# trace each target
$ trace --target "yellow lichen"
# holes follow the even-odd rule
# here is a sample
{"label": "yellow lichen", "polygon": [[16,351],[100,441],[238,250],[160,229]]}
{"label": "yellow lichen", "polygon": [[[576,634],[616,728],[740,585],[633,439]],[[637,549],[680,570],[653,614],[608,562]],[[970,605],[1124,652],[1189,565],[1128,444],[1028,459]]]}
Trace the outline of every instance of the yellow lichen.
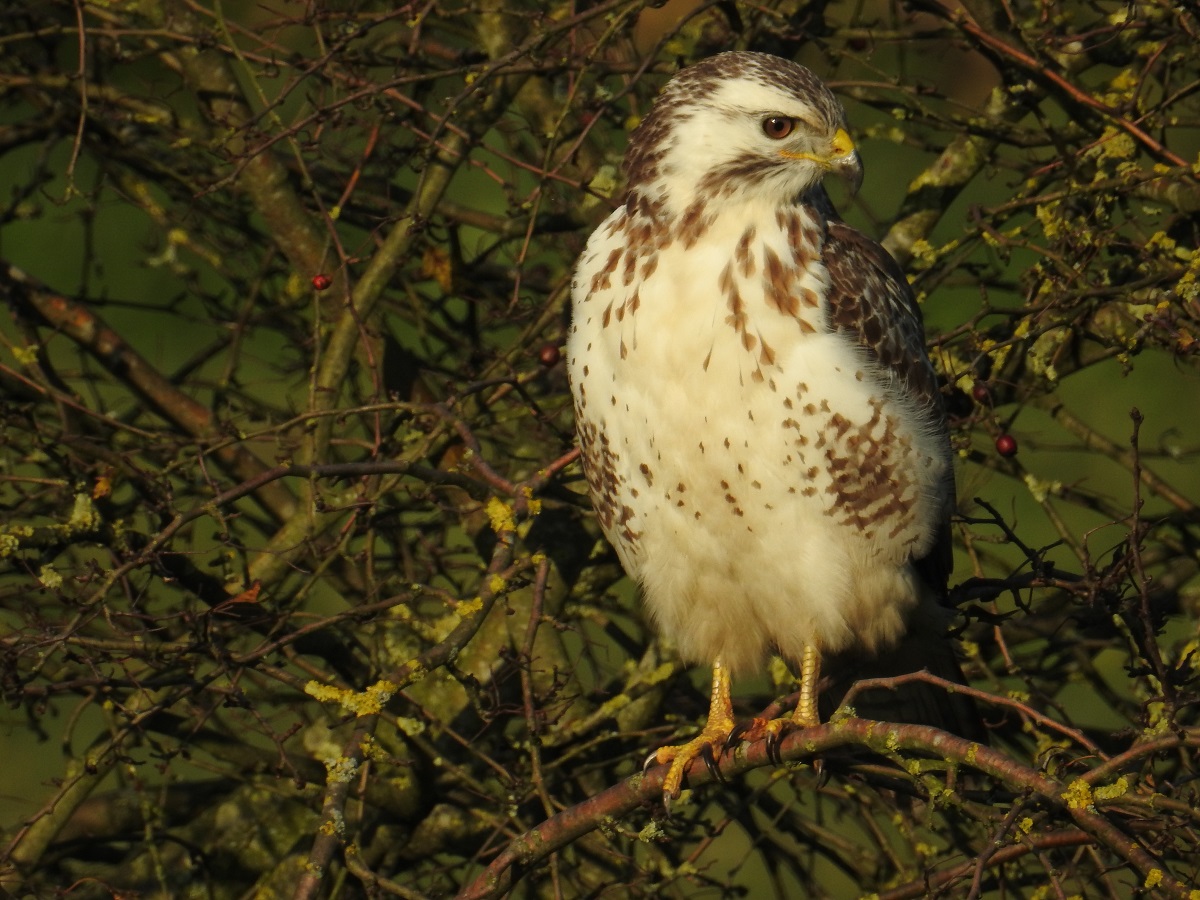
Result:
{"label": "yellow lichen", "polygon": [[526,501],[526,507],[527,511],[530,516],[536,516],[541,512],[542,506],[542,501],[533,496],[533,489],[526,485],[521,488],[520,492],[522,496]]}
{"label": "yellow lichen", "polygon": [[601,720],[608,718],[615,718],[620,711],[629,705],[632,701],[628,694],[624,693],[619,693],[601,703],[595,712],[594,719]]}
{"label": "yellow lichen", "polygon": [[323,684],[314,680],[311,680],[305,684],[304,692],[322,702],[337,702],[342,694],[346,693],[344,690],[328,685]]}
{"label": "yellow lichen", "polygon": [[71,532],[88,531],[93,530],[99,526],[101,520],[99,514],[95,508],[90,494],[83,492],[75,494],[73,510],[65,527]]}
{"label": "yellow lichen", "polygon": [[1063,487],[1062,483],[1058,481],[1042,481],[1030,473],[1026,473],[1022,478],[1033,497],[1039,504],[1045,502],[1048,496],[1054,496],[1061,492]]}
{"label": "yellow lichen", "polygon": [[491,497],[488,502],[486,509],[493,531],[499,535],[515,531],[515,519],[510,505],[496,497]]}
{"label": "yellow lichen", "polygon": [[674,674],[675,668],[671,663],[664,663],[647,673],[643,674],[640,680],[644,683],[650,685],[658,684],[667,680]]}
{"label": "yellow lichen", "polygon": [[466,618],[477,613],[483,609],[483,601],[481,597],[477,596],[470,600],[462,601],[459,603],[456,609],[459,619]]}
{"label": "yellow lichen", "polygon": [[[848,719],[852,719],[858,717],[854,707],[846,705],[842,705],[835,710],[829,721],[830,725],[839,725]],[[869,727],[873,729],[873,725]],[[870,737],[870,732],[867,736]]]}
{"label": "yellow lichen", "polygon": [[597,196],[607,198],[612,197],[618,189],[619,181],[616,168],[610,164],[606,164],[599,167],[588,186],[590,190],[583,202],[584,208],[596,205],[600,202]]}
{"label": "yellow lichen", "polygon": [[921,857],[929,858],[937,856],[939,852],[939,848],[934,845],[924,842],[918,842],[914,848],[915,852]]}
{"label": "yellow lichen", "polygon": [[1108,126],[1094,146],[1085,152],[1087,156],[1103,159],[1128,160],[1136,156],[1137,150],[1136,144],[1131,136],[1113,126]]}
{"label": "yellow lichen", "polygon": [[1125,68],[1116,75],[1109,83],[1110,90],[1105,101],[1111,105],[1117,105],[1135,96],[1140,83],[1139,73],[1131,68]]}
{"label": "yellow lichen", "polygon": [[328,783],[348,783],[354,778],[358,771],[358,764],[354,759],[344,756],[326,759],[325,763]]}
{"label": "yellow lichen", "polygon": [[937,254],[933,246],[926,239],[916,239],[910,248],[910,251],[913,263],[916,268],[923,269],[928,268],[936,262]]}
{"label": "yellow lichen", "polygon": [[0,529],[0,558],[5,558],[10,556],[16,552],[19,548],[19,540],[7,530]]}
{"label": "yellow lichen", "polygon": [[652,843],[663,839],[666,835],[658,822],[652,819],[637,835],[637,839],[645,843]]}
{"label": "yellow lichen", "polygon": [[1060,349],[1070,337],[1070,330],[1063,328],[1054,328],[1045,332],[1036,339],[1029,351],[1027,358],[1032,371],[1042,376],[1052,383],[1058,381],[1058,375],[1053,362]]}
{"label": "yellow lichen", "polygon": [[1192,259],[1188,268],[1179,279],[1175,286],[1175,291],[1182,300],[1191,302],[1200,299],[1200,255]]}
{"label": "yellow lichen", "polygon": [[423,721],[410,717],[398,716],[395,721],[397,729],[404,734],[410,737],[415,737],[425,732],[426,726]]}
{"label": "yellow lichen", "polygon": [[768,664],[768,674],[772,684],[778,686],[793,683],[793,675],[784,660],[777,656],[773,656]]}
{"label": "yellow lichen", "polygon": [[28,366],[33,364],[37,361],[38,345],[13,345],[11,349],[13,355],[17,362],[24,366]]}
{"label": "yellow lichen", "polygon": [[386,680],[381,680],[359,693],[314,681],[306,683],[304,692],[322,702],[337,703],[346,711],[358,717],[380,713],[386,704],[398,689],[398,685]]}
{"label": "yellow lichen", "polygon": [[1177,242],[1163,231],[1157,231],[1145,242],[1144,247],[1148,250],[1160,250],[1170,257],[1174,259],[1177,246]]}
{"label": "yellow lichen", "polygon": [[368,734],[363,736],[359,744],[360,750],[364,759],[379,762],[386,762],[389,758],[387,752],[380,746],[373,736]]}
{"label": "yellow lichen", "polygon": [[1160,701],[1150,701],[1147,705],[1147,726],[1143,731],[1143,737],[1150,738],[1164,735],[1172,730],[1173,723],[1167,712],[1167,705]]}
{"label": "yellow lichen", "polygon": [[51,565],[47,564],[41,567],[39,573],[39,580],[42,585],[50,589],[55,590],[61,587],[63,583],[63,577]]}
{"label": "yellow lichen", "polygon": [[1054,240],[1069,230],[1068,223],[1058,214],[1059,202],[1053,202],[1045,204],[1038,204],[1035,208],[1035,215],[1041,225],[1044,233],[1047,238]]}
{"label": "yellow lichen", "polygon": [[1091,809],[1094,805],[1093,796],[1091,786],[1085,781],[1081,779],[1075,779],[1062,793],[1062,798],[1067,805],[1069,809]]}
{"label": "yellow lichen", "polygon": [[1126,776],[1122,775],[1112,784],[1095,788],[1093,794],[1096,800],[1109,800],[1114,799],[1123,795],[1128,791],[1129,786]]}

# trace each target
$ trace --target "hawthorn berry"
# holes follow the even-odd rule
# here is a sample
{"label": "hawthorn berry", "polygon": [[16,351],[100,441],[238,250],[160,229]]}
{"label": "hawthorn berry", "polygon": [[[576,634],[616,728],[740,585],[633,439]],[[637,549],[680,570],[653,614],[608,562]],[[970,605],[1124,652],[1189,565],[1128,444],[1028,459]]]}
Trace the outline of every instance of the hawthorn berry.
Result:
{"label": "hawthorn berry", "polygon": [[1015,456],[1018,451],[1018,445],[1016,440],[1011,434],[1005,433],[997,437],[995,443],[996,450],[1002,457],[1009,458]]}
{"label": "hawthorn berry", "polygon": [[312,287],[317,291],[323,291],[328,289],[332,284],[332,277],[322,273],[313,276],[311,280]]}
{"label": "hawthorn berry", "polygon": [[547,369],[557,365],[561,358],[561,353],[559,347],[548,343],[543,345],[538,352],[538,359],[540,364]]}

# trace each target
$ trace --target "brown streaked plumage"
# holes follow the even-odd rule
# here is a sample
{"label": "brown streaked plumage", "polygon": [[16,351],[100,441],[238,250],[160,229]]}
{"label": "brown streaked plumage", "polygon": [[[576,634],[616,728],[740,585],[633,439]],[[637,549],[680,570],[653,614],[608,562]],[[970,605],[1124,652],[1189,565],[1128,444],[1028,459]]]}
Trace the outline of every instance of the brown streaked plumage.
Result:
{"label": "brown streaked plumage", "polygon": [[[935,626],[950,567],[948,532],[953,486],[947,427],[934,373],[924,350],[921,316],[903,274],[881,246],[840,221],[820,183],[830,171],[858,183],[862,170],[839,103],[817,77],[801,66],[763,53],[724,53],[683,70],[672,78],[632,138],[625,161],[629,182],[623,202],[594,232],[577,268],[568,356],[584,467],[601,526],[630,575],[640,582],[650,614],[685,659],[714,666],[710,719],[699,737],[653,757],[671,765],[663,789],[668,799],[677,794],[688,762],[710,749],[720,753],[733,729],[729,679],[777,652],[801,670],[801,698],[791,724],[816,724],[818,678],[822,657],[877,674],[906,665],[905,632],[920,619],[920,661],[954,678],[958,671],[950,645]],[[779,737],[784,720],[753,725],[748,734]],[[969,720],[959,701],[948,713]],[[937,707],[941,694],[918,704]]]}

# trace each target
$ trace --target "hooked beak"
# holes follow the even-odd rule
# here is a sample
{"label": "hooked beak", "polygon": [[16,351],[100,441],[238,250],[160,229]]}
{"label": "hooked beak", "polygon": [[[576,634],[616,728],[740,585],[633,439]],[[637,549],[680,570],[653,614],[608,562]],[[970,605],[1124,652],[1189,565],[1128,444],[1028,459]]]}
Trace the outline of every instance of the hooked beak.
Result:
{"label": "hooked beak", "polygon": [[783,156],[790,159],[805,159],[816,163],[823,169],[836,174],[846,179],[852,194],[856,194],[860,187],[863,179],[863,166],[854,144],[846,130],[839,128],[835,134],[830,146],[830,152],[827,156],[784,150],[780,151]]}
{"label": "hooked beak", "polygon": [[852,196],[857,193],[862,184],[864,172],[861,160],[853,142],[848,133],[843,129],[839,129],[835,134],[832,146],[835,156],[828,160],[830,169],[847,180]]}

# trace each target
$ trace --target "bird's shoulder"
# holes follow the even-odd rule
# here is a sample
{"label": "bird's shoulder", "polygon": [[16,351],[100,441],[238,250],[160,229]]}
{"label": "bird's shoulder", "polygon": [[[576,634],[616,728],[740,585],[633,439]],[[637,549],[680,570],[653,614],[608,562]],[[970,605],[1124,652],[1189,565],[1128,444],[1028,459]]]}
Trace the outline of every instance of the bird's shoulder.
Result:
{"label": "bird's shoulder", "polygon": [[830,325],[836,331],[847,334],[883,369],[902,383],[926,407],[942,407],[938,384],[924,346],[924,326],[921,312],[904,272],[881,244],[834,216],[827,219],[826,234],[822,255],[829,278],[828,311]]}
{"label": "bird's shoulder", "polygon": [[[945,435],[949,430],[937,378],[925,349],[923,316],[903,270],[882,245],[833,215],[828,216],[823,256],[831,284],[827,297],[831,327],[849,336],[914,399],[924,415],[928,426]],[[950,532],[950,514],[953,504],[953,482],[949,478],[944,486],[945,502],[938,526],[939,535],[929,553],[914,562],[922,576],[939,594],[943,592],[953,565]]]}

